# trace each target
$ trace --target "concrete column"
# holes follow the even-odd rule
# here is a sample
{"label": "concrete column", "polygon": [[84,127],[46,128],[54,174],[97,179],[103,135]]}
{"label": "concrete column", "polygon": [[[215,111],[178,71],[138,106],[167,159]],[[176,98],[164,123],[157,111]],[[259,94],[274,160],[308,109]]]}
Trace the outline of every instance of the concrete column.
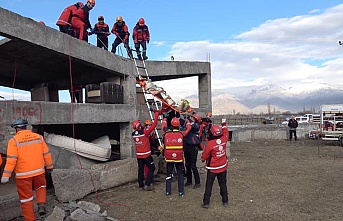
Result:
{"label": "concrete column", "polygon": [[[134,146],[132,139],[131,132],[132,134],[131,122],[136,119],[137,119],[136,109],[135,108],[132,110],[128,110],[126,114],[131,117],[130,118],[130,122],[128,122],[120,123],[120,148],[121,158],[123,159],[128,158],[135,157]],[[124,104],[128,104],[134,106],[136,105],[136,88],[134,79],[131,78],[133,77],[128,77],[126,76],[125,78],[121,78],[121,84],[123,85],[124,89]]]}
{"label": "concrete column", "polygon": [[211,74],[209,73],[205,75],[199,75],[198,80],[198,86],[199,108],[204,108],[208,110],[208,111],[212,111],[212,104],[211,85]]}
{"label": "concrete column", "polygon": [[135,157],[134,146],[132,138],[132,134],[131,123],[120,123],[120,153],[121,159],[124,159],[131,158]]}

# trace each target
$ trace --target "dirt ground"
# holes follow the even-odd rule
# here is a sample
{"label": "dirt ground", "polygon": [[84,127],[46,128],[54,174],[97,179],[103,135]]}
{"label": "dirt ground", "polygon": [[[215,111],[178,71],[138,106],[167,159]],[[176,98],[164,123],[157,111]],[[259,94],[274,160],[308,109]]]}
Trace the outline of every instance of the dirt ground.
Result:
{"label": "dirt ground", "polygon": [[85,200],[99,204],[103,210],[108,210],[108,215],[121,220],[135,221],[140,220],[144,221],[207,220],[283,220],[307,220],[311,221],[318,220],[332,220],[343,221],[343,148],[334,143],[330,144],[320,144],[318,153],[318,142],[311,140],[304,140],[296,142],[280,141],[264,141],[231,144],[231,158],[228,173],[229,207],[222,206],[218,183],[214,184],[209,210],[201,208],[202,199],[204,191],[206,174],[203,168],[201,175],[202,187],[196,190],[186,186],[184,198],[179,198],[177,194],[177,183],[173,182],[173,189],[171,197],[165,196],[164,174],[160,174],[162,182],[157,183],[155,192],[138,191],[137,183],[133,183],[87,196]]}

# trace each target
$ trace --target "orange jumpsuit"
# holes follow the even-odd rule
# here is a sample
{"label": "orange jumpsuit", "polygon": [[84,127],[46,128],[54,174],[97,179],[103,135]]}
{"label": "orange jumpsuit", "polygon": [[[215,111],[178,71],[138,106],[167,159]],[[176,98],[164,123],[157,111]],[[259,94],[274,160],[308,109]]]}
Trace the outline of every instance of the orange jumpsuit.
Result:
{"label": "orange jumpsuit", "polygon": [[42,136],[38,134],[34,133],[29,130],[20,130],[14,137],[9,140],[7,151],[7,160],[3,174],[4,177],[11,177],[12,172],[14,171],[16,175],[17,190],[21,204],[22,213],[26,221],[34,221],[35,219],[33,197],[33,189],[35,190],[37,203],[46,203],[46,192],[45,167],[48,169],[53,169],[52,159],[51,154]]}
{"label": "orange jumpsuit", "polygon": [[86,4],[84,7],[80,8],[73,14],[71,23],[73,28],[79,31],[79,39],[82,40],[88,40],[88,38],[87,29],[92,27],[89,20],[89,9]]}

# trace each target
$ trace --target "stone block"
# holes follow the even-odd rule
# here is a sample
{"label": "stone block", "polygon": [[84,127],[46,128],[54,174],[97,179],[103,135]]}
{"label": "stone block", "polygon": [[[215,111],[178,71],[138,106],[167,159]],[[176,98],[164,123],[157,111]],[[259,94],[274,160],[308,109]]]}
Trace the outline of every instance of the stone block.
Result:
{"label": "stone block", "polygon": [[57,206],[55,206],[53,211],[51,215],[49,215],[46,219],[45,217],[45,221],[63,221],[65,217],[65,211]]}
{"label": "stone block", "polygon": [[12,220],[13,218],[21,216],[21,212],[20,203],[17,193],[13,193],[4,196],[0,196],[0,220]]}

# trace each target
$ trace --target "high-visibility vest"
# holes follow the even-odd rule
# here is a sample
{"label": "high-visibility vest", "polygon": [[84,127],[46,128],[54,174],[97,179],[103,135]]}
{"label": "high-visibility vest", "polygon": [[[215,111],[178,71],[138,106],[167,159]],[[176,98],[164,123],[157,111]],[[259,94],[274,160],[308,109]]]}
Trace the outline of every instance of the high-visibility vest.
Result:
{"label": "high-visibility vest", "polygon": [[164,154],[166,162],[183,162],[184,157],[183,154],[183,149],[184,137],[182,133],[178,130],[174,130],[170,131],[167,131],[164,136]]}

